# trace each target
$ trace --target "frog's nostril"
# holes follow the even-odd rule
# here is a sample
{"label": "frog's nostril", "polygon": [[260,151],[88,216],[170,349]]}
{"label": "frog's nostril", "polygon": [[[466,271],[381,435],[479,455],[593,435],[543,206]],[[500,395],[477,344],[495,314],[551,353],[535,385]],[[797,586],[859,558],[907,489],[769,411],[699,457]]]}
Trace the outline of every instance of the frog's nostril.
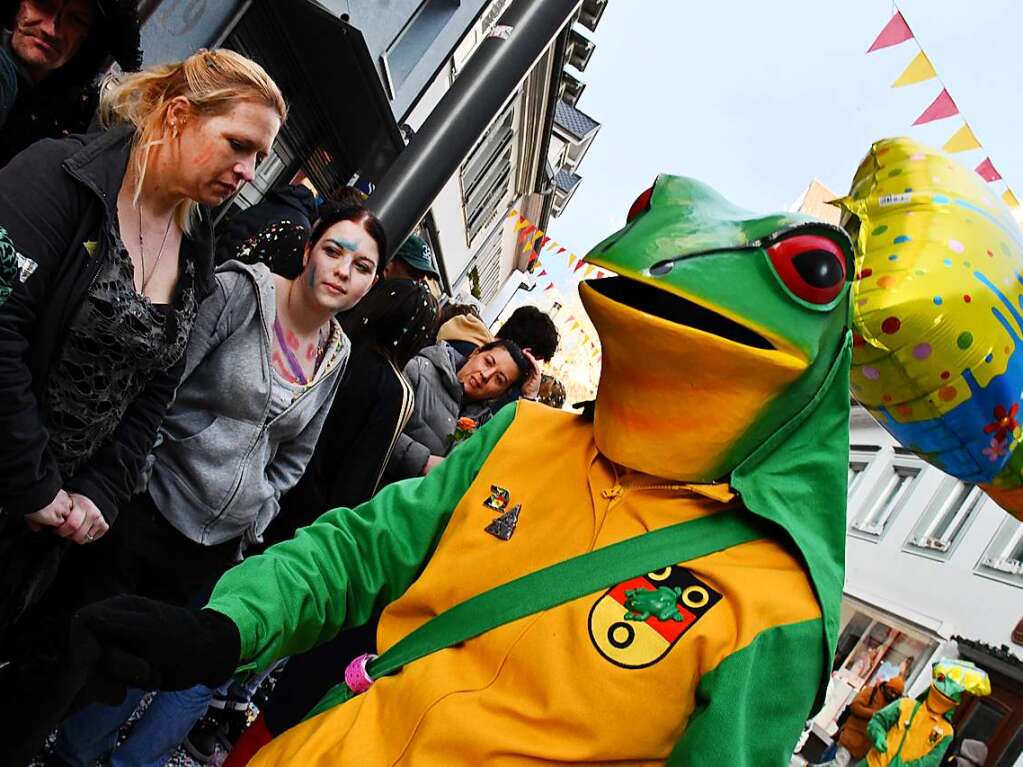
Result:
{"label": "frog's nostril", "polygon": [[666,275],[672,271],[674,266],[674,260],[665,260],[657,263],[650,267],[649,272],[650,276],[662,276]]}

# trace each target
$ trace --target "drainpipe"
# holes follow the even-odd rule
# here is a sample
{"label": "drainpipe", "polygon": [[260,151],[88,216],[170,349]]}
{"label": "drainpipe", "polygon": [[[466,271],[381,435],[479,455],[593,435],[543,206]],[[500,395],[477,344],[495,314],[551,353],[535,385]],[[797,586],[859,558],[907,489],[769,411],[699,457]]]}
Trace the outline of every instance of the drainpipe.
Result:
{"label": "drainpipe", "polygon": [[516,0],[504,13],[488,36],[480,45],[452,85],[381,180],[366,204],[382,221],[392,253],[400,246],[417,225],[445,184],[458,168],[487,127],[580,5],[582,0]]}

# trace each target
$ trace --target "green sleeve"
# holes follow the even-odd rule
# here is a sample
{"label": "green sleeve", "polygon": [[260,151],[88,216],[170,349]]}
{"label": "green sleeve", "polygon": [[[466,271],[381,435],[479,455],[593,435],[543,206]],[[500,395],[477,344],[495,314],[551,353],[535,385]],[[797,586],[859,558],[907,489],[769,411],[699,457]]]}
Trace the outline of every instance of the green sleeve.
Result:
{"label": "green sleeve", "polygon": [[941,761],[950,745],[952,740],[952,736],[946,736],[943,740],[939,742],[933,750],[926,755],[918,759],[904,762],[904,767],[938,767]]}
{"label": "green sleeve", "polygon": [[452,513],[515,416],[515,408],[506,408],[427,476],[396,483],[381,490],[373,499],[353,509],[339,508],[325,513],[313,524],[298,531],[293,539],[279,544],[229,570],[218,583],[207,606],[230,617],[240,630],[242,671],[264,669],[279,658],[299,654],[335,636],[341,628],[361,625],[409,588],[436,547]]}
{"label": "green sleeve", "polygon": [[897,723],[899,718],[901,709],[900,707],[901,699],[897,699],[892,703],[881,709],[872,716],[867,725],[867,734],[872,746],[879,740],[886,740],[888,731]]}
{"label": "green sleeve", "polygon": [[821,619],[769,628],[759,634],[751,644],[727,657],[714,669],[704,674],[697,689],[695,710],[667,762],[667,767],[706,767],[711,764],[732,767],[788,767],[793,751],[812,709],[824,668],[824,634]]}

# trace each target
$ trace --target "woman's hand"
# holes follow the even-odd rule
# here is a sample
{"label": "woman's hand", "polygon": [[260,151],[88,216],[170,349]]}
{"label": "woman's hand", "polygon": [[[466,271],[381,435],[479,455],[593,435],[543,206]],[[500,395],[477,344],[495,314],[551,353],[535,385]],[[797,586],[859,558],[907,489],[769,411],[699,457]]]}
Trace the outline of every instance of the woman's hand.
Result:
{"label": "woman's hand", "polygon": [[520,389],[523,398],[535,401],[539,393],[541,382],[541,362],[533,355],[529,349],[523,349],[523,354],[531,364],[532,368],[530,373],[524,380]]}
{"label": "woman's hand", "polygon": [[38,511],[25,515],[26,522],[33,532],[37,532],[44,527],[58,527],[62,525],[67,517],[72,511],[72,501],[69,495],[65,490],[61,489],[50,503]]}
{"label": "woman's hand", "polygon": [[430,455],[422,470],[421,475],[426,476],[444,460],[442,456]]}
{"label": "woman's hand", "polygon": [[70,494],[74,505],[70,514],[61,526],[55,530],[56,534],[62,537],[69,538],[76,544],[84,544],[93,542],[101,537],[108,531],[109,527],[98,508],[88,497],[80,494]]}

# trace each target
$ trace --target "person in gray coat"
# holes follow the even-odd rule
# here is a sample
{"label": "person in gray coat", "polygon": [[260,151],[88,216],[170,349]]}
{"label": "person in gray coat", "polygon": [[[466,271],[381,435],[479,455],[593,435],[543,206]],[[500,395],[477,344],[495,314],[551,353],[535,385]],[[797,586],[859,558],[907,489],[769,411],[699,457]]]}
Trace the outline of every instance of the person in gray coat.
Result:
{"label": "person in gray coat", "polygon": [[422,351],[407,364],[404,371],[415,392],[415,409],[409,422],[396,444],[387,471],[389,481],[425,475],[443,460],[453,446],[459,418],[467,417],[482,425],[480,421],[490,414],[489,404],[530,375],[533,365],[517,344],[511,340],[499,339],[483,345],[465,357],[448,343],[443,341]]}

